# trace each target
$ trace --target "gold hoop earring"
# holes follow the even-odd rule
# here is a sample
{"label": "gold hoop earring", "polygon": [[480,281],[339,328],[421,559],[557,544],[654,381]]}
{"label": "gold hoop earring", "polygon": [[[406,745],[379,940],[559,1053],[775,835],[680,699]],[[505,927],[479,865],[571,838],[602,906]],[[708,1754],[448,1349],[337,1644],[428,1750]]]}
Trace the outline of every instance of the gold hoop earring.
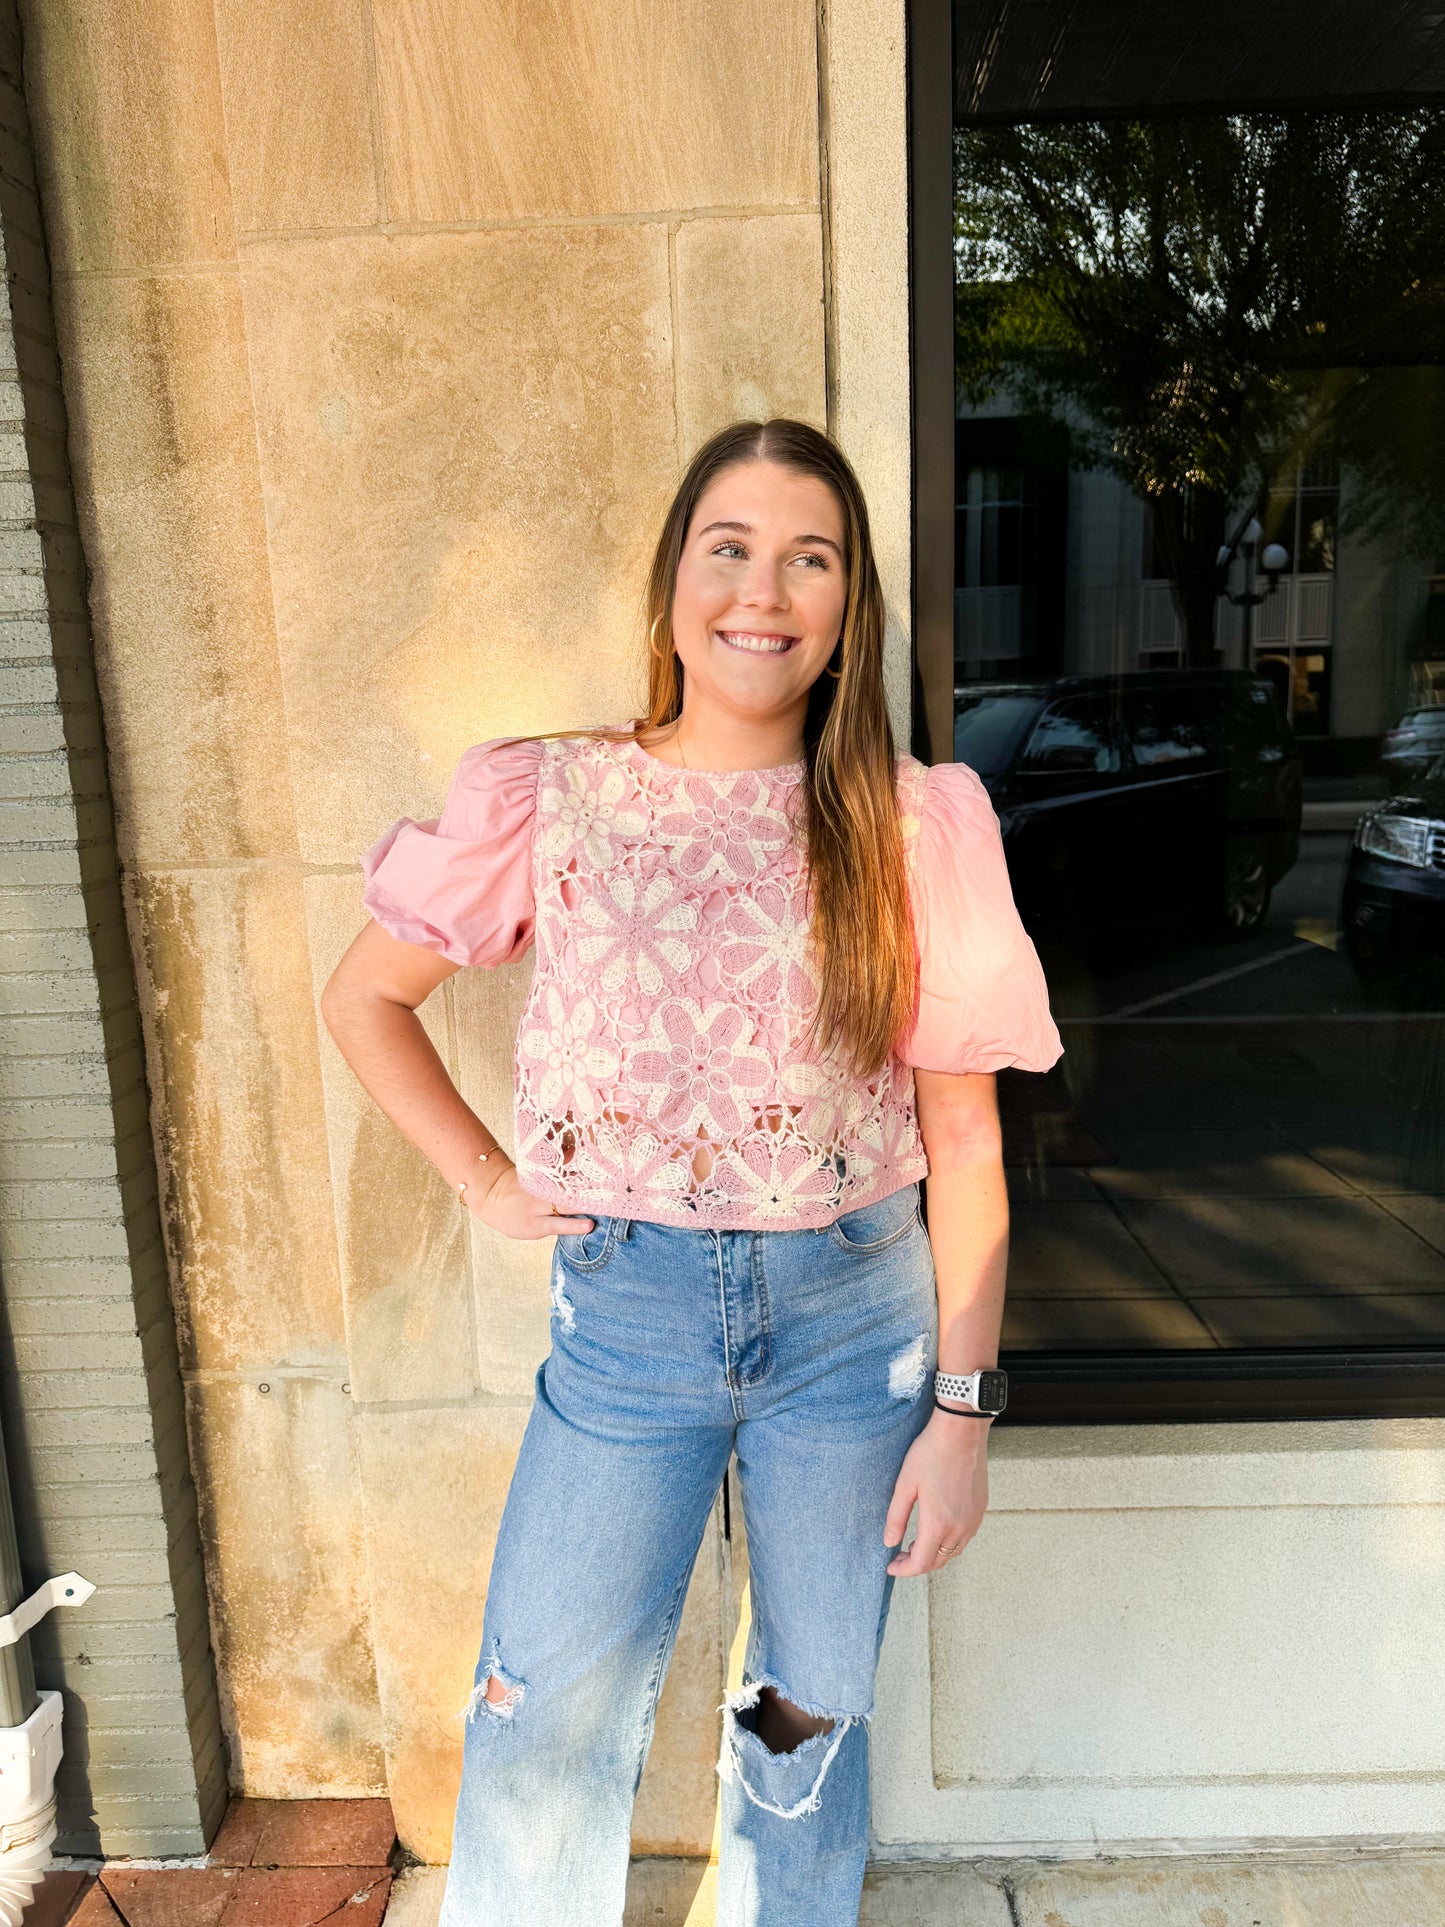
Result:
{"label": "gold hoop earring", "polygon": [[825,673],[829,676],[835,679],[840,678],[843,672],[841,662],[838,668],[833,668],[829,666],[825,668]]}
{"label": "gold hoop earring", "polygon": [[661,615],[654,618],[649,631],[649,651],[661,660],[665,659],[666,652],[657,647],[657,630],[660,623],[666,620],[665,616]]}

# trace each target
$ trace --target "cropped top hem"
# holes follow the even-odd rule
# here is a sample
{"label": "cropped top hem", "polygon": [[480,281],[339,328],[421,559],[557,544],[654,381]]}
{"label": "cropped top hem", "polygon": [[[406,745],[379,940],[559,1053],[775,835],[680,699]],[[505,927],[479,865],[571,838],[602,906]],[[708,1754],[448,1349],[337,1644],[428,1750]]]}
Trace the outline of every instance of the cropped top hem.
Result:
{"label": "cropped top hem", "polygon": [[823,1230],[843,1215],[878,1203],[909,1185],[923,1180],[929,1174],[927,1156],[921,1152],[891,1166],[874,1184],[847,1193],[845,1205],[800,1205],[779,1200],[772,1212],[755,1204],[733,1208],[710,1202],[696,1206],[660,1204],[652,1195],[640,1200],[600,1193],[590,1197],[577,1187],[530,1172],[520,1178],[522,1190],[547,1202],[566,1206],[569,1215],[611,1217],[687,1229],[730,1231]]}

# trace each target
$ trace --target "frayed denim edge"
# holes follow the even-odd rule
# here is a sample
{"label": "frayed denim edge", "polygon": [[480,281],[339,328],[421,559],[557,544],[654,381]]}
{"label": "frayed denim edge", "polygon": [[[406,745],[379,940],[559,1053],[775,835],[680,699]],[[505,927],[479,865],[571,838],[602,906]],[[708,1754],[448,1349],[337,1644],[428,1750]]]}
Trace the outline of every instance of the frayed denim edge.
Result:
{"label": "frayed denim edge", "polygon": [[[506,1674],[501,1664],[497,1643],[494,1643],[480,1677],[465,1702],[459,1717],[469,1723],[480,1713],[507,1723],[513,1719],[525,1695],[525,1685]],[[488,1697],[488,1687],[493,1679],[500,1681],[505,1691],[499,1701]]]}
{"label": "frayed denim edge", "polygon": [[[795,1698],[781,1682],[765,1676],[726,1694],[722,1710],[724,1714],[723,1744],[717,1770],[723,1782],[737,1782],[753,1805],[786,1821],[820,1810],[823,1783],[846,1734],[854,1726],[867,1723],[868,1715],[852,1714],[841,1715],[825,1707],[811,1705]],[[829,1720],[833,1723],[829,1741],[810,1791],[790,1808],[763,1798],[749,1784],[736,1739],[736,1713],[755,1707],[763,1690],[769,1688],[809,1717]],[[772,1756],[784,1760],[791,1755]]]}
{"label": "frayed denim edge", "polygon": [[575,1309],[567,1293],[560,1259],[554,1255],[552,1272],[550,1280],[550,1299],[552,1313],[564,1335],[572,1336],[576,1329],[576,1318]]}
{"label": "frayed denim edge", "polygon": [[888,1383],[890,1396],[899,1401],[914,1402],[921,1394],[927,1376],[929,1341],[926,1334],[921,1334],[890,1362]]}

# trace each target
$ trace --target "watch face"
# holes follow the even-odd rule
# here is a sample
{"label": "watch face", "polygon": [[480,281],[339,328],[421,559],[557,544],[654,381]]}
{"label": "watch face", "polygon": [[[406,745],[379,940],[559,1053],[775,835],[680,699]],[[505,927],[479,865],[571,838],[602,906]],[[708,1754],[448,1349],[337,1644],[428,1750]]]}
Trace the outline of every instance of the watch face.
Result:
{"label": "watch face", "polygon": [[984,1413],[1001,1413],[1007,1404],[1007,1374],[1001,1370],[982,1371],[979,1376],[977,1408]]}

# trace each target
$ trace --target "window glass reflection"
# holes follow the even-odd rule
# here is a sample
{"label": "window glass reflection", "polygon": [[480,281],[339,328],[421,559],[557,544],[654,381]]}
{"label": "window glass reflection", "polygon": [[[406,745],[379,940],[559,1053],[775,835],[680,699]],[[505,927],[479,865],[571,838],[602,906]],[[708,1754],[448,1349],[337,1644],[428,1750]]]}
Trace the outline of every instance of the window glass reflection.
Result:
{"label": "window glass reflection", "polygon": [[1020,775],[1087,775],[1110,774],[1119,769],[1119,754],[1104,704],[1078,700],[1053,703],[1038,716],[1018,764]]}
{"label": "window glass reflection", "polygon": [[1045,957],[1068,1054],[1049,1077],[1001,1079],[1017,1219],[1008,1345],[1014,1352],[1309,1347],[1394,1349],[1445,1344],[1445,181],[1445,109],[1411,106],[961,125],[954,136],[957,345],[954,756],[981,774],[999,811],[1016,897]]}

